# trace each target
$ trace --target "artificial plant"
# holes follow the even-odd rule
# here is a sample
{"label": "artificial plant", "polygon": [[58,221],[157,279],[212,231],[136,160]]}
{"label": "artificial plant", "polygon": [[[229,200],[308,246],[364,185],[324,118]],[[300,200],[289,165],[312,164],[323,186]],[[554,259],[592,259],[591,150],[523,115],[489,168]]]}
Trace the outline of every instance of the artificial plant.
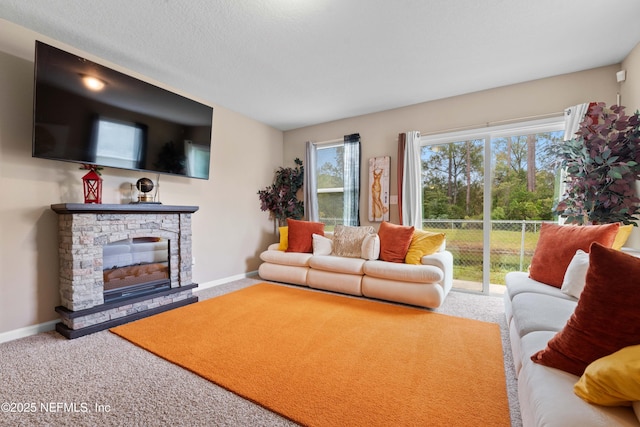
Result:
{"label": "artificial plant", "polygon": [[303,174],[304,170],[302,161],[297,158],[294,160],[296,167],[281,167],[276,171],[273,184],[258,192],[262,211],[269,211],[271,218],[277,221],[279,225],[286,225],[287,218],[300,219],[304,216],[304,206],[302,201],[298,199],[297,193],[303,187]]}
{"label": "artificial plant", "polygon": [[609,108],[603,102],[592,103],[574,138],[556,146],[555,150],[566,173],[566,189],[555,209],[556,213],[565,218],[569,223],[588,224],[621,222],[625,224],[636,224],[640,201],[635,190],[636,180],[640,179],[640,112],[626,116],[623,106],[614,105]]}

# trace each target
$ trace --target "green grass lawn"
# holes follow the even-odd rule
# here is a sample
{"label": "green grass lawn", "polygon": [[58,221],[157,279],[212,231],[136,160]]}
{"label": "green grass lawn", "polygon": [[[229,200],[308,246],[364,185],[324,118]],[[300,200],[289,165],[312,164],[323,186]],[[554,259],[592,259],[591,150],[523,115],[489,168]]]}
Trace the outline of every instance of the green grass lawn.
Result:
{"label": "green grass lawn", "polygon": [[[522,231],[514,231],[497,230],[492,229],[490,237],[491,244],[490,267],[490,282],[494,284],[503,284],[506,273],[513,271],[526,270],[529,265],[539,237],[539,232],[524,232],[524,254],[521,261],[521,249]],[[460,228],[441,228],[427,227],[427,231],[442,232],[446,234],[447,242],[447,249],[454,255],[454,279],[482,282],[483,234],[482,230]]]}
{"label": "green grass lawn", "polygon": [[[506,273],[513,271],[526,271],[529,265],[539,237],[539,230],[535,232],[530,231],[524,232],[524,255],[521,260],[521,249],[522,231],[500,230],[493,228],[490,237],[491,244],[490,283],[503,285]],[[470,229],[462,227],[446,227],[442,228],[428,226],[425,230],[445,233],[447,241],[447,248],[454,256],[454,279],[478,282],[482,283],[483,231],[479,229]],[[325,231],[334,231],[334,224],[326,224]]]}

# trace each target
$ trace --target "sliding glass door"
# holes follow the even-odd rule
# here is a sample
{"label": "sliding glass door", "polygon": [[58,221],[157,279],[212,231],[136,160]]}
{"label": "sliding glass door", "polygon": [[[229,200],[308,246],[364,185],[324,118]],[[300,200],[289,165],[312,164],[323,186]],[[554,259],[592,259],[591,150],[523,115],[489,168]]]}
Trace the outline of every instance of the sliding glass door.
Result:
{"label": "sliding glass door", "polygon": [[455,286],[469,290],[482,291],[483,252],[483,239],[484,167],[484,139],[471,139],[423,146],[421,155],[422,161],[423,197],[423,228],[433,231],[445,232],[447,239],[447,249],[453,253],[455,261],[454,272]]}
{"label": "sliding glass door", "polygon": [[544,221],[553,221],[552,208],[558,191],[557,164],[547,147],[561,142],[563,133],[563,122],[560,118],[520,124],[438,135],[424,136],[422,142],[423,229],[446,232],[448,249],[454,255],[454,288],[470,291],[499,293],[503,291],[504,275],[510,271],[523,271],[528,267],[537,239],[540,223]]}

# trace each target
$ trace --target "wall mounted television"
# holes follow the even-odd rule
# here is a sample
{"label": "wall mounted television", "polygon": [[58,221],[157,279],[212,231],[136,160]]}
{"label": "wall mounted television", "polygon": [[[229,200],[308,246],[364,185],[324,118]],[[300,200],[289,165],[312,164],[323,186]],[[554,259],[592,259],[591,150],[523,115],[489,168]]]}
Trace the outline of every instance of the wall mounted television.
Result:
{"label": "wall mounted television", "polygon": [[36,40],[35,55],[34,109],[32,157],[74,162],[85,164],[205,179],[209,178],[213,108]]}

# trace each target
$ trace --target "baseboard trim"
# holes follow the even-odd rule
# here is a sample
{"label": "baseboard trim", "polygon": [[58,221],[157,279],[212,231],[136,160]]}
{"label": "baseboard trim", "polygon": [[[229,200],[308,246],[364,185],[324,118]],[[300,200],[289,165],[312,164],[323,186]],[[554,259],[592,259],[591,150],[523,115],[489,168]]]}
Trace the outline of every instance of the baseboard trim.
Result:
{"label": "baseboard trim", "polygon": [[[56,329],[56,324],[61,321],[57,319],[42,323],[0,333],[0,344],[6,342],[35,335],[40,333],[52,331]],[[208,282],[198,284],[198,287],[193,290],[195,296],[199,291],[221,285],[233,281],[253,277],[258,275],[257,271],[250,272],[233,276]]]}
{"label": "baseboard trim", "polygon": [[13,340],[30,336],[45,332],[51,331],[55,329],[56,325],[59,321],[58,319],[50,321],[9,331],[0,334],[0,343],[8,342]]}
{"label": "baseboard trim", "polygon": [[207,289],[222,285],[230,282],[247,278],[250,278],[258,275],[258,270],[254,271],[229,277],[203,283],[199,283],[198,288],[194,289],[194,295],[201,291]]}

